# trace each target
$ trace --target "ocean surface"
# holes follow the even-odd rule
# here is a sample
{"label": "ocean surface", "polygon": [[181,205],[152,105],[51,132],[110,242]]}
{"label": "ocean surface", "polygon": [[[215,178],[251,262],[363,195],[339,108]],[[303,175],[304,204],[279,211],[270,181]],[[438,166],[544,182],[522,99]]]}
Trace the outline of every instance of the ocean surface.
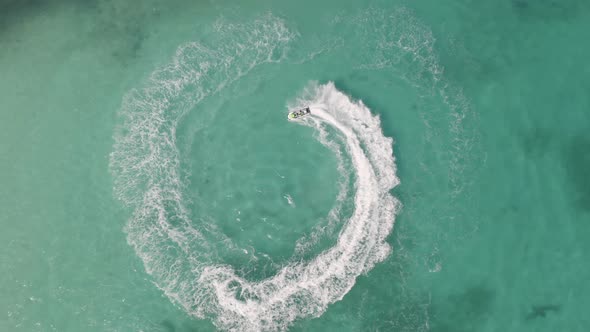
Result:
{"label": "ocean surface", "polygon": [[[590,331],[590,115],[590,2],[576,0],[302,1],[15,1],[3,0],[0,9],[0,331],[176,332],[213,331],[418,331],[449,332],[488,331]],[[310,106],[311,116],[288,122],[287,111]]]}

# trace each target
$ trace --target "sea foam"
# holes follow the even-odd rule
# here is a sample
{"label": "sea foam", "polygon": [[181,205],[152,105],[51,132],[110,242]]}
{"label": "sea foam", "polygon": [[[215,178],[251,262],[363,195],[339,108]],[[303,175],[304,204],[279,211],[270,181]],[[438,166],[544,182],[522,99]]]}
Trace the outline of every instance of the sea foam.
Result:
{"label": "sea foam", "polygon": [[[193,316],[200,318],[210,317],[220,329],[234,331],[267,331],[284,330],[297,318],[321,315],[329,305],[341,299],[353,286],[357,277],[387,257],[391,249],[385,241],[393,226],[395,214],[401,204],[389,193],[398,183],[392,148],[393,139],[383,136],[380,120],[360,101],[353,101],[330,83],[323,85],[311,84],[291,107],[310,106],[313,114],[298,123],[317,129],[318,139],[335,153],[339,161],[338,172],[347,173],[342,164],[342,153],[350,160],[354,181],[353,210],[348,219],[344,220],[335,245],[306,261],[290,261],[270,278],[254,282],[240,277],[230,265],[212,263],[213,249],[203,234],[210,231],[210,227],[191,220],[184,195],[176,133],[179,122],[204,99],[214,94],[260,65],[280,61],[290,41],[296,36],[281,19],[268,15],[249,25],[216,25],[221,40],[218,49],[198,43],[189,43],[180,47],[170,64],[154,72],[143,89],[131,91],[125,98],[121,112],[123,121],[116,134],[110,165],[115,181],[115,192],[118,198],[134,211],[126,226],[128,241],[141,259],[155,283],[171,300]],[[336,205],[328,217],[335,220],[347,186],[343,184]],[[331,130],[338,135],[325,135]]]}

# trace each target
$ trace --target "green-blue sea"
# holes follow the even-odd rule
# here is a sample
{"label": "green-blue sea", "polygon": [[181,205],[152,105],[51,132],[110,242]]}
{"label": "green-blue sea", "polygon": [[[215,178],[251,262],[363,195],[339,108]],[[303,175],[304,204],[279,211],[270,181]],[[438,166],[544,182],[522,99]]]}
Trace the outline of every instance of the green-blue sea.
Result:
{"label": "green-blue sea", "polygon": [[[502,0],[230,1],[0,0],[0,331],[128,332],[263,331],[421,331],[444,332],[497,331],[590,331],[590,42],[590,2],[579,0]],[[289,112],[309,108],[310,113],[289,121]]]}

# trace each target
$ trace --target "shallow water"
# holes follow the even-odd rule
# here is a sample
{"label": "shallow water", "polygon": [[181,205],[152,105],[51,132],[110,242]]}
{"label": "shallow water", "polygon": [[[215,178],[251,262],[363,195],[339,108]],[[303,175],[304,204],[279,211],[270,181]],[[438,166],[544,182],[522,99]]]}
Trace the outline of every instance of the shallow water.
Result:
{"label": "shallow water", "polygon": [[[286,3],[145,2],[141,5],[107,1],[27,3],[0,2],[0,184],[1,226],[0,331],[278,331],[586,331],[590,270],[587,260],[590,213],[589,153],[590,51],[585,42],[590,6],[581,1],[504,1],[492,4],[457,0],[441,4],[430,1]],[[311,105],[312,116],[298,124],[286,120],[287,109]]]}

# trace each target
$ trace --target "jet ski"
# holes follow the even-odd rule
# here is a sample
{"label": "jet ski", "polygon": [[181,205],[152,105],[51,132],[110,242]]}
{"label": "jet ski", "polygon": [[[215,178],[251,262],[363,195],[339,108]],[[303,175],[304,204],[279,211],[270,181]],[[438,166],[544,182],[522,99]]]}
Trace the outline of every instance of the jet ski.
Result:
{"label": "jet ski", "polygon": [[289,120],[293,120],[298,119],[302,117],[310,114],[311,112],[309,107],[306,107],[306,108],[294,111],[289,112],[288,114],[288,118]]}

